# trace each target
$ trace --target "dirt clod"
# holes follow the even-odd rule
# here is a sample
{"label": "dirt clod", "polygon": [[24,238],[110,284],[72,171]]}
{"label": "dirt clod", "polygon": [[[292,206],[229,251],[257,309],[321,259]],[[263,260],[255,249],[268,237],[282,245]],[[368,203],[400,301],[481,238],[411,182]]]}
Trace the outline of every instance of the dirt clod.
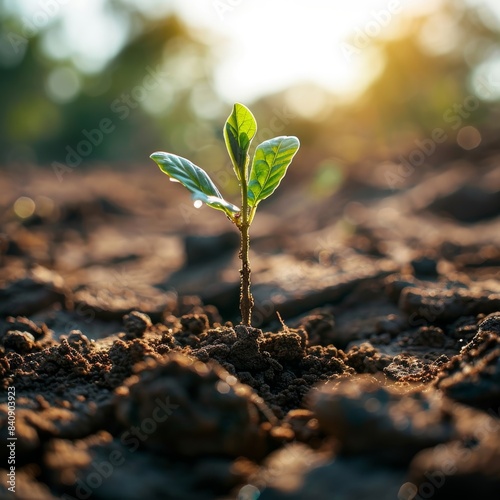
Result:
{"label": "dirt clod", "polygon": [[261,456],[265,451],[265,434],[259,423],[259,413],[253,401],[252,389],[238,383],[237,379],[217,365],[208,366],[201,362],[178,354],[171,354],[161,362],[149,361],[138,366],[135,375],[129,379],[119,391],[116,406],[117,417],[126,429],[138,425],[145,437],[138,436],[144,446],[163,454],[174,454],[190,457],[208,454],[255,457]]}
{"label": "dirt clod", "polygon": [[5,348],[9,349],[21,354],[25,354],[29,353],[33,351],[35,347],[35,338],[31,333],[12,330],[4,335],[2,342]]}
{"label": "dirt clod", "polygon": [[146,330],[148,330],[152,325],[150,317],[146,314],[142,313],[138,311],[132,311],[132,312],[124,316],[123,320],[127,335],[127,338],[133,339],[134,338],[142,337]]}

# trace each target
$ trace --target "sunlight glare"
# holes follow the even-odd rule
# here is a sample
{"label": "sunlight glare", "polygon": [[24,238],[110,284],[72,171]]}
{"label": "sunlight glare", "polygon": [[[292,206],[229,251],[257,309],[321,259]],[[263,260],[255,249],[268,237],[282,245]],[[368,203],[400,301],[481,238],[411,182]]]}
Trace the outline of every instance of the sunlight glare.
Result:
{"label": "sunlight glare", "polygon": [[[325,0],[298,0],[292,3],[288,0],[278,0],[271,2],[264,0],[225,0],[194,3],[177,1],[176,7],[189,22],[210,30],[226,37],[225,50],[218,55],[220,63],[216,71],[216,85],[223,98],[228,101],[241,100],[248,101],[266,94],[280,91],[295,84],[315,84],[328,90],[354,96],[363,90],[378,71],[367,66],[365,59],[372,56],[367,49],[372,48],[374,39],[379,36],[391,36],[405,12],[413,9],[421,13],[437,2],[428,0],[352,0],[348,3],[338,3]],[[353,37],[359,44],[353,46],[351,41]],[[315,98],[313,107],[320,103]],[[376,67],[381,61],[374,61]]]}
{"label": "sunlight glare", "polygon": [[[377,55],[375,39],[390,38],[408,29],[408,17],[432,12],[441,6],[441,0],[351,0],[347,3],[323,0],[212,0],[187,2],[183,0],[145,0],[138,9],[147,17],[153,19],[172,11],[182,16],[190,29],[191,36],[212,47],[216,53],[215,82],[216,90],[225,102],[243,101],[247,103],[266,95],[302,85],[302,89],[287,98],[297,104],[299,114],[315,117],[323,104],[322,96],[303,89],[322,88],[347,100],[354,99],[366,88],[381,69],[383,62]],[[58,27],[53,31],[47,31],[42,41],[43,50],[50,56],[60,60],[71,60],[78,70],[88,73],[98,72],[118,53],[126,42],[131,27],[123,16],[117,14],[106,0],[89,0],[77,2],[60,2],[52,14],[32,0],[5,0],[6,10],[17,10],[37,33],[52,23]],[[429,22],[422,36],[423,43],[439,54],[448,51],[453,44],[453,21],[441,17]],[[170,62],[175,63],[175,86],[190,86],[193,78],[205,70],[182,50]],[[466,0],[468,4],[483,8],[488,4],[500,19],[500,3],[496,0]],[[195,107],[204,101],[213,102],[212,96],[200,90],[193,99]],[[488,69],[488,78],[495,81],[491,96],[498,94],[497,70]],[[218,106],[207,105],[203,111],[209,119],[217,114]],[[168,98],[165,104],[154,109],[158,112],[164,111],[171,104]],[[131,0],[121,0],[125,3],[136,4]]]}

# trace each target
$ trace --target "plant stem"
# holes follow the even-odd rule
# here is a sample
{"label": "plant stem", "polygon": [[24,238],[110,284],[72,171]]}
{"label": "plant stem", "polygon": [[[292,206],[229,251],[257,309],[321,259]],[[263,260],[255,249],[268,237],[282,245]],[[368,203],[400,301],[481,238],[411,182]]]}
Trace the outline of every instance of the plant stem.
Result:
{"label": "plant stem", "polygon": [[251,272],[249,258],[249,243],[250,245],[249,234],[248,204],[247,187],[247,183],[246,179],[242,179],[241,183],[242,195],[242,220],[238,227],[240,231],[241,241],[240,252],[239,256],[242,262],[242,266],[240,270],[240,308],[242,319],[242,324],[246,326],[251,326],[251,314],[254,303],[250,288],[251,284],[250,278]]}

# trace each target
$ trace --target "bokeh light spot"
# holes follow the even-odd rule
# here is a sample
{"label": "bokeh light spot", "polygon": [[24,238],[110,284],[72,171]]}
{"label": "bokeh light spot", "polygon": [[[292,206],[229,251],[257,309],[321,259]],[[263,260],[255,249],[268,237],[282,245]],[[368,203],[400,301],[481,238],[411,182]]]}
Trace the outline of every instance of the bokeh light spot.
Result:
{"label": "bokeh light spot", "polygon": [[34,201],[30,198],[25,196],[20,196],[15,202],[13,208],[16,215],[21,218],[24,219],[31,217],[34,214],[36,206]]}
{"label": "bokeh light spot", "polygon": [[76,72],[72,68],[66,67],[59,67],[50,72],[46,82],[46,88],[48,96],[56,103],[65,103],[71,101],[79,92],[81,87],[79,78]]}
{"label": "bokeh light spot", "polygon": [[217,391],[222,394],[225,394],[229,393],[230,389],[230,387],[227,383],[223,381],[219,381],[218,383],[217,381],[216,387]]}
{"label": "bokeh light spot", "polygon": [[458,131],[457,138],[457,143],[462,149],[469,150],[475,149],[481,142],[482,138],[480,133],[478,129],[472,126],[465,126]]}
{"label": "bokeh light spot", "polygon": [[370,398],[368,399],[367,399],[364,405],[366,410],[371,413],[374,413],[378,411],[381,407],[381,405],[380,401],[376,398]]}
{"label": "bokeh light spot", "polygon": [[238,499],[245,500],[256,500],[259,498],[260,494],[260,490],[256,487],[254,485],[248,484],[241,488],[238,495]]}
{"label": "bokeh light spot", "polygon": [[414,500],[418,492],[418,489],[415,484],[409,482],[405,482],[401,487],[398,493],[398,499],[405,500]]}

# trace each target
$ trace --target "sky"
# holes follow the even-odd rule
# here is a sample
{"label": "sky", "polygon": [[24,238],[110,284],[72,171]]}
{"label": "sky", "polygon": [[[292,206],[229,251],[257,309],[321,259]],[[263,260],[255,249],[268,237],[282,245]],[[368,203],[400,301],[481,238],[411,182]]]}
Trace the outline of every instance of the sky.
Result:
{"label": "sky", "polygon": [[[192,23],[218,33],[226,38],[216,72],[216,86],[224,97],[230,101],[241,99],[248,100],[264,94],[281,90],[295,83],[314,83],[336,92],[356,92],[364,87],[363,78],[368,80],[380,65],[374,53],[369,68],[363,55],[370,54],[370,46],[377,35],[389,36],[396,29],[398,18],[408,9],[424,9],[437,1],[419,0],[351,0],[347,1],[317,0],[228,0],[200,2],[185,2],[178,0],[177,5],[180,12]],[[353,35],[357,36],[353,45],[348,38]]]}
{"label": "sky", "polygon": [[[375,38],[396,36],[399,29],[405,29],[402,21],[405,17],[431,12],[439,7],[440,0],[221,0],[196,1],[176,0],[176,8],[192,24],[220,34],[227,40],[219,56],[220,62],[216,70],[216,86],[223,97],[229,102],[240,100],[250,100],[266,94],[282,90],[296,83],[314,83],[336,93],[354,97],[362,91],[382,67],[382,63],[373,47]],[[495,11],[500,23],[500,0],[466,0],[471,4],[481,7],[488,6]],[[445,23],[441,21],[431,43],[445,45],[447,33]]]}
{"label": "sky", "polygon": [[[203,40],[220,39],[216,54],[215,85],[224,101],[228,102],[241,101],[250,102],[266,94],[282,90],[295,84],[312,83],[339,94],[354,96],[362,90],[381,67],[376,51],[372,50],[373,39],[378,36],[392,37],[402,25],[400,21],[409,13],[425,12],[436,8],[440,0],[276,0],[144,0],[133,3],[152,15],[173,11],[178,12],[192,28],[193,34]],[[91,72],[99,70],[120,48],[126,39],[119,20],[105,13],[106,0],[6,0],[7,6],[22,9],[26,21],[39,26],[44,22],[51,22],[51,16],[63,16],[65,44],[56,36],[45,39],[50,51],[63,59],[70,53],[81,69]],[[500,0],[467,0],[476,5],[489,4],[497,13],[500,20]],[[52,12],[44,11],[43,4],[53,4]]]}

